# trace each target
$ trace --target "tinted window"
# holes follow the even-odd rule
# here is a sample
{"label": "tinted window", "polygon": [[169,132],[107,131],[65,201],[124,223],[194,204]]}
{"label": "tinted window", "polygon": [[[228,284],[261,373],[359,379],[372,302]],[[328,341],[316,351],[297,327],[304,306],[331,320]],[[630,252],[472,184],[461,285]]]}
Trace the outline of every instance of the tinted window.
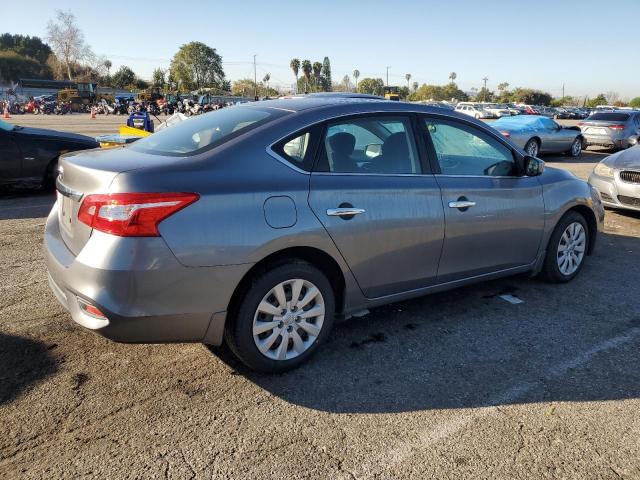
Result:
{"label": "tinted window", "polygon": [[214,147],[221,144],[238,135],[286,114],[283,110],[263,109],[238,106],[239,107],[230,107],[194,117],[162,130],[135,142],[130,148],[140,151],[166,155],[193,155]]}
{"label": "tinted window", "polygon": [[610,112],[605,113],[595,113],[589,116],[588,120],[610,121],[619,122],[626,122],[629,118],[629,114]]}
{"label": "tinted window", "polygon": [[503,176],[515,175],[517,170],[511,150],[501,143],[478,129],[461,124],[440,120],[426,119],[427,130],[433,144],[442,175]]}
{"label": "tinted window", "polygon": [[317,171],[326,171],[340,173],[363,173],[404,174],[421,173],[419,161],[412,132],[410,119],[403,117],[376,117],[372,116],[358,118],[340,122],[335,122],[328,124],[326,133],[322,143],[322,150],[317,167]]}

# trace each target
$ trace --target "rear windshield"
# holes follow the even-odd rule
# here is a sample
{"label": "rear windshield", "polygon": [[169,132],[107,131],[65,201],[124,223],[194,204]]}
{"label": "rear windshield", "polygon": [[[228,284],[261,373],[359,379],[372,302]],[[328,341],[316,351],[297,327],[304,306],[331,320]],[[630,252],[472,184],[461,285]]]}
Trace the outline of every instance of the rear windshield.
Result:
{"label": "rear windshield", "polygon": [[623,122],[627,121],[630,115],[623,113],[617,113],[612,112],[608,113],[595,113],[589,116],[588,120],[608,121]]}
{"label": "rear windshield", "polygon": [[148,153],[175,156],[183,156],[194,155],[215,147],[241,134],[282,116],[288,112],[272,109],[262,109],[239,106],[234,106],[197,116],[176,124],[135,142],[130,148],[137,151]]}

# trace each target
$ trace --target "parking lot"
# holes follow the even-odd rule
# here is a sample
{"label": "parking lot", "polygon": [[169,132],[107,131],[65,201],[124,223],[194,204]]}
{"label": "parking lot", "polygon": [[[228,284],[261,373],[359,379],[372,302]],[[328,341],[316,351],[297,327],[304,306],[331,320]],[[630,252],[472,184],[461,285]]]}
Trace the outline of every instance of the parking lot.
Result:
{"label": "parking lot", "polygon": [[[11,191],[0,197],[0,478],[312,478],[345,479],[378,478],[625,479],[640,478],[640,295],[640,214],[607,211],[605,230],[581,274],[570,284],[552,285],[522,275],[378,308],[366,316],[338,324],[327,343],[309,363],[290,373],[270,376],[248,372],[224,350],[198,345],[129,345],[113,343],[74,324],[49,290],[42,252],[42,231],[55,196],[50,192]],[[13,117],[12,122],[94,135],[114,132],[125,117],[100,117],[91,121],[87,115]],[[608,152],[590,149],[577,159],[560,156],[543,157],[549,166],[569,169],[583,179]],[[514,305],[499,296],[508,293],[524,301]]]}

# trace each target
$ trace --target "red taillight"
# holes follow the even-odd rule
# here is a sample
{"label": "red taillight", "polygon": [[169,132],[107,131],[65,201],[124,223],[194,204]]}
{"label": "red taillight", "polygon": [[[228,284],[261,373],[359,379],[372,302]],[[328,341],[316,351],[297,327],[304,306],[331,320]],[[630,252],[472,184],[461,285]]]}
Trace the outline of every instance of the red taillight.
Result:
{"label": "red taillight", "polygon": [[610,129],[617,130],[622,130],[626,127],[623,125],[615,124],[617,125],[608,125],[609,130]]}
{"label": "red taillight", "polygon": [[578,124],[576,125],[580,126],[584,126],[585,124],[585,122],[578,122]]}
{"label": "red taillight", "polygon": [[199,195],[195,193],[115,193],[113,194],[96,194],[86,196],[83,200],[78,213],[78,219],[83,223],[99,231],[119,236],[159,236],[158,225],[161,221],[199,199]]}
{"label": "red taillight", "polygon": [[500,131],[500,132],[504,137],[509,138],[511,137],[510,133],[506,131]]}
{"label": "red taillight", "polygon": [[78,299],[78,304],[81,310],[91,316],[95,318],[102,319],[106,319],[106,317],[100,309],[90,304],[79,298]]}

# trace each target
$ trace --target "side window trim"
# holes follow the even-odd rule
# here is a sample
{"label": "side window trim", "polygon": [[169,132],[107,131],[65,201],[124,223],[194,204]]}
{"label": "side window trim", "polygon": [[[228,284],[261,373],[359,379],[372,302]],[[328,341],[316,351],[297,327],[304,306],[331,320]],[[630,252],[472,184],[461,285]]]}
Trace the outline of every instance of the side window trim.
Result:
{"label": "side window trim", "polygon": [[521,175],[511,175],[490,177],[482,175],[451,175],[443,174],[437,158],[437,153],[430,135],[426,127],[427,120],[443,121],[455,124],[460,124],[470,129],[480,131],[504,146],[510,151],[517,169],[522,168],[518,160],[520,156],[518,152],[514,150],[511,146],[490,132],[485,132],[479,129],[474,125],[461,119],[433,114],[419,114],[419,118],[418,123],[420,127],[420,134],[424,141],[428,155],[428,159],[433,175],[439,176],[456,177],[461,178],[466,177],[489,178],[521,178]]}
{"label": "side window trim", "polygon": [[[323,122],[316,124],[307,126],[274,142],[267,147],[267,153],[294,170],[305,174],[309,174],[313,171],[318,153],[318,147],[324,131]],[[279,151],[280,147],[307,133],[311,134],[309,142],[308,151],[302,164],[298,165],[291,161],[284,153]]]}
{"label": "side window trim", "polygon": [[[322,122],[321,129],[316,148],[313,164],[313,168],[310,173],[318,175],[349,176],[353,175],[364,176],[418,176],[431,175],[433,174],[425,170],[425,166],[422,157],[416,127],[419,122],[416,118],[417,114],[410,112],[376,112],[374,113],[359,113],[346,115],[330,119]],[[321,171],[317,170],[318,164],[325,149],[324,140],[330,124],[340,122],[344,122],[361,118],[374,117],[380,117],[378,116],[403,118],[408,121],[411,128],[410,130],[413,137],[413,146],[417,155],[418,165],[423,171],[419,173],[381,173],[353,172],[349,173],[343,172],[339,172]]]}

